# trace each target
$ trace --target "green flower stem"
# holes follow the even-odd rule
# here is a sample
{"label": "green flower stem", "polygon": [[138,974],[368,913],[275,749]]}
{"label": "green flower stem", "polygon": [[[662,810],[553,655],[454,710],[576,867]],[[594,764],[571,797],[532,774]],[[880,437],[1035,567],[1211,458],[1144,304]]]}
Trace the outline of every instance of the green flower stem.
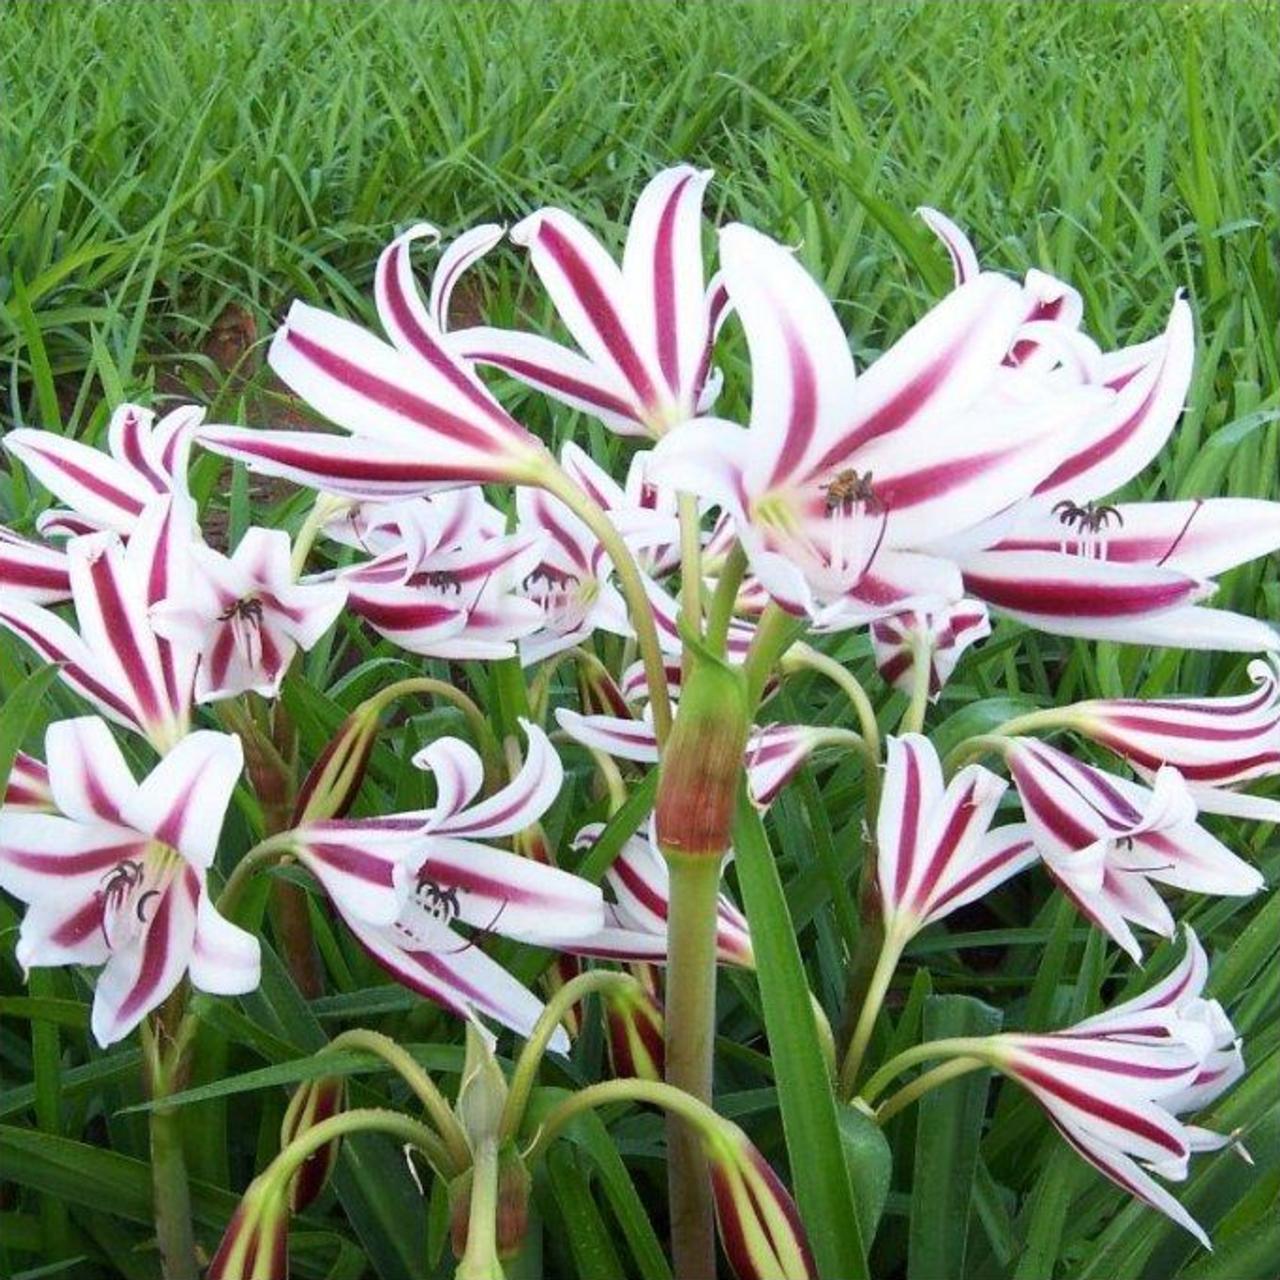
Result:
{"label": "green flower stem", "polygon": [[680,534],[681,562],[681,611],[686,628],[694,635],[702,635],[701,525],[697,498],[694,494],[678,493],[677,500]]}
{"label": "green flower stem", "polygon": [[394,701],[402,697],[417,694],[425,694],[449,703],[461,711],[486,763],[486,768],[498,768],[502,757],[497,737],[487,716],[473,700],[459,688],[442,680],[428,677],[411,677],[396,682],[381,690],[364,704],[373,712],[379,714]]}
{"label": "green flower stem", "polygon": [[334,1140],[360,1132],[383,1132],[421,1150],[437,1172],[450,1169],[450,1158],[438,1135],[427,1126],[399,1112],[380,1108],[358,1108],[342,1112],[308,1129],[281,1151],[268,1170],[271,1176],[287,1181],[310,1156]]}
{"label": "green flower stem", "polygon": [[903,1051],[881,1067],[869,1078],[856,1096],[868,1105],[872,1104],[889,1083],[908,1068],[932,1059],[960,1057],[975,1058],[991,1064],[996,1037],[958,1037],[926,1042]]}
{"label": "green flower stem", "polygon": [[335,515],[352,505],[348,500],[335,498],[332,494],[318,493],[312,507],[294,539],[291,556],[291,567],[295,580],[301,575],[313,545],[325,523]]}
{"label": "green flower stem", "polygon": [[851,1096],[878,1016],[907,939],[891,933],[884,936],[876,963],[871,975],[840,1071],[839,1095],[846,1099]]}
{"label": "green flower stem", "polygon": [[612,989],[640,988],[638,981],[627,973],[611,970],[593,970],[578,975],[558,989],[548,1000],[520,1054],[511,1075],[499,1131],[500,1142],[514,1137],[520,1127],[530,1095],[536,1082],[538,1068],[554,1033],[569,1010],[588,995]]}
{"label": "green flower stem", "polygon": [[738,595],[747,566],[746,554],[739,542],[735,542],[721,568],[709,608],[706,633],[707,648],[720,657],[724,654],[729,628],[731,624]]}
{"label": "green flower stem", "polygon": [[894,1094],[875,1110],[875,1120],[881,1127],[894,1116],[933,1089],[955,1078],[988,1065],[984,1060],[976,1057],[959,1056],[942,1063],[926,1072]]}
{"label": "green flower stem", "polygon": [[803,631],[806,622],[787,613],[774,603],[770,603],[762,614],[756,630],[756,634],[743,664],[747,679],[750,703],[753,707],[758,704],[774,667]]}
{"label": "green flower stem", "polygon": [[[542,1155],[575,1117],[589,1110],[622,1102],[638,1102],[658,1107],[679,1118],[696,1133],[711,1137],[726,1124],[711,1107],[668,1083],[632,1078],[600,1082],[577,1091],[554,1108],[546,1117],[524,1155],[526,1162],[531,1164]],[[681,1271],[677,1263],[677,1275],[695,1275]]]}
{"label": "green flower stem", "polygon": [[672,714],[663,655],[653,614],[639,569],[623,538],[604,511],[559,468],[547,472],[539,479],[546,491],[558,498],[588,526],[610,558],[626,601],[645,671],[656,734],[660,745],[664,742],[671,728]]}
{"label": "green flower stem", "polygon": [[[150,1157],[156,1236],[164,1280],[197,1280],[199,1269],[196,1257],[189,1183],[183,1147],[179,1109],[157,1106],[149,1112]],[[163,1015],[154,1015],[143,1020],[141,1032],[148,1091],[152,1100],[161,1099],[175,1092],[174,1060],[161,1052],[160,1045],[164,1030],[153,1024]]]}
{"label": "green flower stem", "polygon": [[913,679],[911,699],[902,719],[901,732],[919,733],[923,729],[928,706],[932,673],[931,650],[927,639],[917,633],[912,643],[913,663]]}
{"label": "green flower stem", "polygon": [[[717,903],[722,857],[714,854],[690,855],[666,853],[670,874],[670,903],[668,921],[668,959],[665,1010],[665,1059],[667,1084],[705,1104],[711,1101],[715,1023]],[[671,1113],[668,1126],[668,1174],[674,1268],[677,1276],[693,1278],[714,1275],[714,1222],[712,1196],[705,1154],[697,1134],[678,1112]]]}
{"label": "green flower stem", "polygon": [[[1009,739],[997,730],[987,734],[977,735],[963,740],[947,754],[943,762],[944,774],[949,778],[961,767],[975,761],[988,753],[1003,755],[1009,746]],[[1011,721],[1012,725],[1018,721]]]}
{"label": "green flower stem", "polygon": [[442,1140],[454,1173],[461,1173],[471,1161],[465,1135],[449,1104],[429,1074],[395,1041],[380,1033],[365,1028],[356,1028],[339,1034],[321,1053],[337,1052],[343,1049],[363,1050],[376,1056],[397,1072],[421,1102]]}
{"label": "green flower stem", "polygon": [[498,1254],[497,1226],[499,1170],[497,1142],[490,1138],[479,1143],[473,1159],[466,1247],[455,1271],[455,1280],[503,1280],[503,1269]]}

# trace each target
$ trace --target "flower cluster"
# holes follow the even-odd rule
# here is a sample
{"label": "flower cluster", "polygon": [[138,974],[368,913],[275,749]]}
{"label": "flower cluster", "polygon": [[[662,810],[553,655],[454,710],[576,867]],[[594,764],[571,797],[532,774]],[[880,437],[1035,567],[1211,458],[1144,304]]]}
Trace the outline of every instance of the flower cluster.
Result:
{"label": "flower cluster", "polygon": [[[28,905],[16,951],[21,965],[99,965],[91,1030],[103,1046],[123,1038],[181,987],[234,996],[258,983],[259,941],[229,919],[252,872],[285,861],[303,867],[360,945],[395,981],[467,1019],[484,1018],[568,1053],[579,1012],[536,993],[486,940],[496,934],[561,953],[543,993],[569,990],[587,960],[628,965],[644,981],[613,1001],[616,1061],[651,1077],[662,1070],[662,1021],[715,1005],[688,1000],[676,902],[691,861],[714,866],[701,955],[749,970],[757,963],[748,920],[719,885],[739,785],[762,812],[810,761],[847,753],[862,763],[869,849],[862,889],[873,971],[838,1078],[851,1098],[892,971],[916,934],[1035,866],[1135,962],[1142,931],[1174,937],[1176,894],[1252,895],[1264,880],[1201,815],[1276,820],[1279,802],[1238,789],[1280,773],[1280,676],[1272,658],[1251,665],[1254,691],[1223,697],[1097,700],[1035,709],[941,755],[922,729],[966,650],[991,634],[991,614],[1062,637],[1272,654],[1280,635],[1268,622],[1206,606],[1216,575],[1280,547],[1280,504],[1229,497],[1132,502],[1116,496],[1159,454],[1189,391],[1195,344],[1191,306],[1175,297],[1163,333],[1111,352],[1084,332],[1081,294],[1039,270],[1020,280],[982,269],[964,233],[938,212],[920,211],[954,261],[955,287],[861,371],[834,309],[794,251],[744,224],[719,229],[717,273],[706,279],[702,205],[710,174],[679,165],[656,176],[637,201],[621,263],[567,211],[543,208],[512,229],[572,342],[487,325],[450,329],[450,299],[461,275],[504,239],[501,227],[476,226],[444,248],[424,297],[411,253],[439,235],[423,224],[395,238],[378,259],[374,297],[384,337],[298,301],[269,348],[273,372],[338,432],[211,424],[198,409],[115,408],[103,449],[47,430],[10,430],[3,445],[57,501],[28,533],[0,529],[0,623],[95,713],[51,724],[42,761],[19,754],[0,811],[0,886]],[[1209,960],[1190,932],[1185,962],[1162,984],[1064,1031],[933,1047],[1000,1071],[1033,1092],[1067,1142],[1107,1177],[1197,1233],[1201,1230],[1147,1171],[1184,1178],[1189,1154],[1223,1141],[1175,1117],[1205,1106],[1243,1070],[1227,1015],[1203,995]],[[789,1195],[739,1130],[705,1131],[716,1202],[738,1274],[809,1274],[814,1264]],[[357,634],[423,672],[356,705],[323,752],[302,763],[279,697],[303,653]],[[316,491],[301,529],[250,527],[227,547],[187,486],[192,447]],[[383,711],[400,693],[429,692],[461,709],[471,740],[436,735],[417,751],[394,794],[433,800],[375,803],[364,783]],[[484,371],[497,370],[630,442],[624,473],[568,442],[556,455],[505,407]],[[780,723],[768,711],[779,684],[801,673],[832,678],[850,697],[848,723]],[[565,793],[565,770],[551,734],[590,762],[589,795],[558,858],[542,824]],[[722,331],[743,333],[751,372],[746,424],[713,414],[725,382],[716,362]],[[866,629],[885,695],[879,707],[850,670],[801,640]],[[240,1215],[215,1269],[231,1276],[258,1212],[280,1213],[301,1155]],[[260,844],[214,873],[223,821],[237,787]],[[338,1135],[339,1084],[297,1103],[285,1146],[310,1123]],[[612,821],[653,764],[662,768],[652,828]],[[474,1178],[508,1160],[507,1131],[474,1148]],[[1108,768],[1067,748],[1084,739],[1122,762]]]}

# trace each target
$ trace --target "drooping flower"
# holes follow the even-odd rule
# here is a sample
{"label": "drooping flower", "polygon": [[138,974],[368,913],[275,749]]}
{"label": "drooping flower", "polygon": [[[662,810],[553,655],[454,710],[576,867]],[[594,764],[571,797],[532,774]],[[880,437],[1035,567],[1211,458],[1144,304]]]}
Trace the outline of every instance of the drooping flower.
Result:
{"label": "drooping flower", "polygon": [[345,603],[346,591],[340,583],[296,583],[291,563],[291,540],[285,531],[254,527],[246,531],[230,558],[198,542],[190,545],[188,572],[149,613],[156,632],[178,646],[201,655],[194,692],[200,703],[236,696],[250,690],[274,698],[296,650],[312,648],[337,619]]}
{"label": "drooping flower", "polygon": [[1263,877],[1196,822],[1196,805],[1180,775],[1174,768],[1160,766],[1150,788],[1104,772],[1042,742],[1027,738],[1010,738],[1004,753],[1038,849],[1047,867],[1082,913],[1112,937],[1136,962],[1142,953],[1130,921],[1167,937],[1174,933],[1174,918],[1152,882],[1195,892],[1234,896],[1255,894],[1263,885]]}
{"label": "drooping flower", "polygon": [[983,1058],[1034,1095],[1059,1133],[1080,1156],[1117,1185],[1191,1232],[1207,1248],[1211,1247],[1206,1233],[1179,1202],[1147,1172],[1176,1181],[1186,1179],[1190,1154],[1227,1146],[1233,1139],[1181,1121],[1178,1115],[1205,1107],[1244,1073],[1236,1034],[1218,1002],[1202,998],[1208,963],[1195,934],[1187,928],[1185,957],[1169,976],[1139,996],[1065,1030],[1047,1035],[1005,1034],[992,1037]]}
{"label": "drooping flower", "polygon": [[0,602],[0,624],[33,648],[46,661],[59,663],[61,679],[109,719],[144,735],[162,752],[188,732],[197,653],[156,635],[150,623],[149,610],[184,581],[190,541],[170,499],[158,499],[147,508],[125,546],[114,532],[75,537],[68,545],[69,576],[79,633],[53,611],[7,595]]}
{"label": "drooping flower", "polygon": [[926,737],[911,733],[888,739],[887,756],[876,831],[877,879],[886,933],[893,936],[899,946],[924,927],[988,893],[1038,859],[1030,829],[1024,823],[989,829],[1008,784],[981,765],[968,765],[946,784],[937,751]]}
{"label": "drooping flower", "polygon": [[[545,733],[526,721],[528,747],[525,762],[510,784],[485,799],[474,802],[483,782],[483,762],[469,745],[453,737],[436,740],[416,755],[413,762],[431,772],[437,782],[437,801],[431,810],[378,817],[311,822],[293,831],[290,845],[300,861],[316,876],[357,938],[381,966],[401,983],[463,1016],[473,1010],[527,1035],[542,1009],[541,1002],[454,925],[463,924],[480,933],[500,933],[526,942],[561,947],[599,930],[604,917],[600,888],[568,873],[484,843],[520,831],[538,820],[559,793],[564,770]],[[552,1042],[558,1052],[568,1052],[568,1040],[561,1030]]]}
{"label": "drooping flower", "polygon": [[236,737],[204,730],[189,734],[167,754],[141,784],[135,781],[105,721],[93,716],[53,723],[45,734],[49,787],[56,812],[33,812],[6,805],[0,812],[0,886],[29,905],[19,933],[16,956],[24,968],[69,964],[104,965],[97,981],[90,1026],[103,1047],[122,1039],[168,996],[186,972],[197,988],[219,994],[238,994],[255,988],[259,978],[258,940],[221,916],[206,892],[205,874],[214,857],[224,815],[243,763],[241,745]]}
{"label": "drooping flower", "polygon": [[732,518],[755,575],[779,606],[831,626],[855,626],[887,613],[961,598],[959,574],[950,562],[918,550],[976,527],[1027,496],[1058,463],[1082,412],[1107,393],[1054,381],[1001,363],[1024,312],[1020,292],[1012,281],[986,274],[959,287],[858,378],[843,331],[818,285],[783,247],[745,226],[733,225],[720,232],[724,279],[748,337],[754,380],[750,427],[706,419],[670,435],[655,450],[656,476],[667,483],[714,498]]}
{"label": "drooping flower", "polygon": [[[604,926],[594,933],[567,943],[565,949],[574,953],[594,958],[665,963],[667,956],[667,923],[670,901],[670,877],[666,861],[649,838],[637,834],[627,840],[604,876],[611,899],[604,904]],[[717,901],[717,954],[719,962],[750,968],[755,965],[747,920],[723,892]],[[589,824],[576,834],[574,848],[589,848],[598,839],[604,824]]]}
{"label": "drooping flower", "polygon": [[208,426],[198,434],[201,445],[256,470],[356,500],[378,501],[415,496],[440,488],[478,482],[537,483],[554,465],[545,447],[500,406],[466,362],[451,349],[417,289],[408,255],[414,240],[437,237],[433,228],[420,224],[393,240],[380,256],[375,279],[375,300],[387,342],[351,322],[301,302],[294,303],[268,354],[269,365],[296,394],[350,435]]}
{"label": "drooping flower", "polygon": [[541,209],[511,230],[512,240],[528,249],[532,263],[581,353],[539,335],[484,326],[450,333],[449,346],[477,363],[495,366],[564,403],[588,412],[619,434],[658,436],[710,406],[719,387],[710,365],[712,344],[726,313],[727,296],[717,279],[704,288],[701,205],[710,172],[679,165],[656,174],[641,194],[632,217],[621,268],[579,220],[560,208]]}
{"label": "drooping flower", "polygon": [[909,694],[913,691],[918,662],[927,662],[930,700],[936,700],[963,653],[970,645],[990,635],[990,623],[985,606],[980,601],[962,600],[953,605],[931,610],[914,610],[878,619],[871,624],[870,633],[877,670],[886,682]]}
{"label": "drooping flower", "polygon": [[[1025,368],[1055,362],[1060,376],[1108,393],[1094,412],[1082,416],[1066,454],[1022,505],[1000,514],[986,529],[934,549],[958,559],[968,591],[1014,617],[1045,631],[1094,639],[1195,648],[1257,651],[1280,648],[1280,633],[1262,621],[1226,611],[1197,607],[1215,588],[1208,578],[1280,547],[1280,503],[1237,498],[1112,504],[1106,500],[1153,461],[1173,431],[1185,403],[1194,360],[1194,333],[1190,307],[1176,298],[1164,333],[1156,339],[1105,354],[1079,330],[1084,307],[1074,288],[1035,270],[1024,281],[1025,317],[1005,358],[1007,364]],[[957,227],[934,210],[920,211],[951,252],[959,283],[978,278],[976,253]]]}
{"label": "drooping flower", "polygon": [[24,464],[34,477],[68,507],[44,512],[36,523],[42,534],[74,536],[106,530],[127,536],[133,532],[146,508],[159,497],[173,497],[184,510],[189,502],[186,485],[187,460],[193,436],[205,413],[198,406],[182,406],[157,420],[153,412],[135,404],[122,404],[113,412],[107,430],[108,453],[52,431],[19,428],[4,436],[4,447]]}
{"label": "drooping flower", "polygon": [[527,666],[581,643],[598,629],[627,637],[633,634],[626,603],[611,579],[612,564],[601,543],[580,519],[556,499],[540,491],[524,489],[517,491],[518,533],[539,538],[540,558],[523,580],[523,593],[542,613],[542,627],[519,641],[520,660]]}
{"label": "drooping flower", "polygon": [[502,537],[502,521],[477,490],[470,487],[385,507],[380,524],[367,525],[366,534],[376,536],[389,525],[397,530],[397,539],[380,554],[337,575],[347,589],[349,606],[381,634],[409,652],[447,659],[496,659],[515,655],[514,641],[535,632],[544,620],[541,608],[517,592],[542,559],[543,536],[536,532]]}
{"label": "drooping flower", "polygon": [[37,605],[58,604],[70,598],[71,593],[68,562],[64,551],[17,534],[0,525],[0,589],[5,597],[21,598]]}
{"label": "drooping flower", "polygon": [[1246,782],[1280,774],[1280,672],[1275,659],[1253,661],[1247,670],[1256,687],[1251,693],[1224,697],[1141,699],[1099,699],[1077,703],[1062,710],[1062,720],[1074,730],[1122,756],[1143,776],[1151,779],[1162,766],[1174,766],[1182,776],[1201,812],[1228,814],[1274,822],[1280,820],[1280,801],[1240,793],[1233,789]]}

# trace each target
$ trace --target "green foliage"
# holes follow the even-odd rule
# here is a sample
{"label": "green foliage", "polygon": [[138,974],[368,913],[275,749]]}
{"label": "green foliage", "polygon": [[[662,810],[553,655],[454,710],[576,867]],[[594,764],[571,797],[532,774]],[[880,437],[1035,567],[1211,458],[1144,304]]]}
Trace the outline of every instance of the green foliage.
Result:
{"label": "green foliage", "polygon": [[[369,321],[372,264],[391,232],[425,217],[448,231],[563,203],[615,241],[635,195],[655,168],[681,158],[716,168],[713,216],[744,219],[793,244],[826,281],[862,364],[905,328],[947,284],[946,261],[910,210],[933,203],[961,222],[993,268],[1049,268],[1082,288],[1088,326],[1106,346],[1155,335],[1176,289],[1187,290],[1197,315],[1197,367],[1183,426],[1134,496],[1276,495],[1280,429],[1276,3],[1233,3],[512,3],[9,2],[0,8],[0,420],[98,438],[110,400],[204,400],[214,419],[280,424],[298,411],[262,368],[263,344],[295,295]],[[1211,986],[1245,1033],[1252,1076],[1214,1109],[1217,1128],[1241,1127],[1257,1163],[1250,1171],[1229,1152],[1198,1160],[1181,1195],[1220,1242],[1212,1257],[1060,1149],[1030,1099],[980,1075],[957,1080],[890,1125],[890,1193],[870,1255],[872,1274],[995,1280],[1105,1277],[1261,1280],[1274,1269],[1280,1189],[1279,897],[1187,904],[1214,962]],[[800,962],[834,1016],[852,939],[863,786],[856,762],[817,763],[769,814],[770,862],[752,826],[730,879],[743,890],[772,963],[755,979],[722,983],[716,1100],[789,1178],[813,1224],[828,1209],[819,1255],[831,1274],[855,1276],[864,1264],[845,1163],[797,974]],[[0,904],[0,1274],[153,1275],[137,1050],[97,1051],[85,1033],[85,975],[56,970],[26,993],[11,952],[17,916]],[[212,1249],[240,1191],[273,1150],[288,1083],[307,1076],[300,1059],[350,1024],[373,1025],[415,1049],[450,1090],[462,1065],[458,1022],[390,985],[337,930],[324,951],[330,993],[308,1003],[269,950],[261,990],[240,1000],[203,1000],[188,1131],[198,1236]],[[916,940],[889,1002],[887,1043],[872,1042],[876,1060],[987,1005],[1010,1027],[1048,1027],[1097,1008],[1103,983],[1129,977],[1035,875]],[[537,1188],[546,1274],[662,1276],[663,1131],[658,1117],[633,1111],[575,1123]],[[1030,707],[1101,693],[1240,690],[1243,662],[1233,656],[1094,650],[1005,625],[967,662],[929,719],[943,746]],[[428,1211],[393,1144],[371,1136],[347,1143],[333,1184],[292,1237],[298,1274],[403,1278],[449,1273],[448,1251],[428,1250]],[[349,624],[285,692],[307,759],[362,696],[413,669]],[[0,640],[0,767],[78,705],[7,638]],[[453,711],[411,706],[377,744],[360,809],[426,802],[407,759],[425,740],[461,729]],[[548,323],[550,311],[515,251],[502,246],[455,303],[464,315]],[[296,528],[301,501],[201,458],[193,487],[242,532],[249,516]],[[620,460],[622,443],[513,384],[502,397],[530,426]],[[1275,618],[1280,594],[1274,560],[1226,575],[1218,603]],[[405,1090],[361,1055],[348,1055],[354,1105],[406,1105]],[[547,824],[568,866],[566,816],[607,817],[581,769]],[[804,676],[787,685],[799,719],[828,724],[848,712],[824,684]],[[1271,828],[1210,821],[1275,881],[1280,862]],[[0,473],[0,521],[28,531],[42,502],[20,475]],[[588,1027],[570,1064],[545,1068],[548,1089],[601,1074],[600,1031]],[[651,778],[587,861],[592,874],[652,805]],[[256,816],[246,792],[218,857],[224,875],[251,843]],[[725,413],[745,409],[745,348],[729,326]],[[875,685],[864,640],[849,636],[831,651]],[[466,676],[487,706],[498,706],[500,675],[477,668]],[[536,974],[546,956],[525,948],[513,967]],[[1172,948],[1156,948],[1148,972],[1162,973]]]}

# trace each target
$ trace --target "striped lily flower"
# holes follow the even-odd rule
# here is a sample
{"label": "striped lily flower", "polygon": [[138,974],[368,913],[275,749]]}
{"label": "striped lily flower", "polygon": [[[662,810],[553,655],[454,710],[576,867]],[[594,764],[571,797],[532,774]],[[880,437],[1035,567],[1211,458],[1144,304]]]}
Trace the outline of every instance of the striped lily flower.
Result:
{"label": "striped lily flower", "polygon": [[133,532],[145,509],[159,497],[174,496],[184,507],[188,502],[186,475],[191,440],[205,413],[198,406],[183,406],[157,419],[153,412],[135,404],[121,404],[110,417],[106,452],[51,431],[19,428],[4,436],[4,447],[68,508],[43,512],[36,525],[45,536],[72,536],[108,530],[126,537]]}
{"label": "striped lily flower", "polygon": [[45,661],[59,663],[61,679],[106,717],[147,737],[162,753],[188,731],[197,653],[154,634],[148,612],[184,581],[190,540],[169,499],[158,499],[147,508],[125,546],[115,533],[107,532],[74,538],[68,545],[69,578],[79,633],[53,611],[7,595],[0,602],[0,624],[26,643]]}
{"label": "striped lily flower", "polygon": [[245,463],[252,470],[285,477],[307,486],[357,500],[384,501],[474,482],[537,483],[554,465],[545,447],[502,408],[465,361],[447,344],[438,320],[451,284],[441,284],[434,315],[419,293],[410,262],[410,247],[414,240],[438,236],[424,223],[396,238],[381,254],[375,276],[375,300],[387,342],[347,320],[297,301],[267,354],[272,369],[298,396],[350,435],[208,426],[198,436],[205,448]]}
{"label": "striped lily flower", "polygon": [[1139,996],[1061,1032],[1044,1035],[1006,1034],[992,1037],[985,1057],[1000,1071],[1031,1092],[1070,1147],[1107,1178],[1192,1233],[1207,1248],[1211,1247],[1206,1233],[1179,1202],[1147,1170],[1174,1181],[1186,1179],[1190,1154],[1228,1146],[1234,1139],[1181,1121],[1179,1115],[1206,1107],[1244,1073],[1239,1043],[1221,1005],[1202,996],[1209,965],[1194,932],[1187,928],[1185,957],[1169,976]]}
{"label": "striped lily flower", "polygon": [[0,812],[0,886],[27,904],[15,953],[23,968],[71,964],[104,966],[97,980],[91,1018],[92,1033],[103,1048],[120,1040],[171,993],[185,973],[199,989],[218,994],[238,994],[254,989],[260,976],[258,940],[220,916],[206,892],[205,874],[215,855],[223,819],[244,760],[237,737],[203,730],[189,735],[165,755],[143,782],[136,782],[105,721],[94,716],[53,723],[46,732],[49,789],[56,812],[33,812],[6,805]]}
{"label": "striped lily flower", "polygon": [[655,452],[655,478],[712,498],[731,516],[757,579],[781,607],[832,628],[860,625],[880,615],[961,598],[959,573],[950,562],[918,549],[971,529],[1028,496],[1059,462],[1082,413],[1107,392],[1049,382],[1033,372],[1001,365],[1022,317],[1022,297],[1015,283],[987,273],[957,289],[859,377],[838,319],[817,284],[782,246],[743,225],[730,225],[720,233],[726,287],[746,331],[754,378],[750,428],[708,418],[661,440]]}
{"label": "striped lily flower", "polygon": [[1023,823],[988,830],[1008,784],[981,765],[966,766],[946,785],[937,751],[928,739],[915,733],[889,738],[876,835],[878,884],[886,930],[899,947],[928,924],[985,895],[1038,859],[1031,831]]}
{"label": "striped lily flower", "polygon": [[1151,788],[1105,773],[1041,742],[1026,738],[1010,739],[1004,754],[1038,849],[1047,867],[1081,912],[1116,941],[1137,962],[1142,951],[1131,928],[1130,921],[1167,937],[1174,933],[1174,919],[1153,882],[1195,892],[1234,896],[1252,895],[1263,886],[1263,877],[1196,822],[1196,804],[1177,769],[1160,766]]}
{"label": "striped lily flower", "polygon": [[[1020,508],[1003,514],[986,530],[990,537],[950,547],[963,570],[966,589],[1004,612],[1044,631],[1095,639],[1194,648],[1258,651],[1280,648],[1280,634],[1271,625],[1239,614],[1196,607],[1214,589],[1208,578],[1280,547],[1280,503],[1243,499],[1108,504],[1105,499],[1141,472],[1166,444],[1185,403],[1195,354],[1191,311],[1184,299],[1175,299],[1166,330],[1158,339],[1104,354],[1079,329],[1083,308],[1079,293],[1048,275],[1032,270],[1024,281],[1025,318],[1006,357],[1007,364],[1051,369],[1058,377],[1109,392],[1094,412],[1081,418],[1065,456]],[[978,278],[977,256],[964,234],[940,213],[927,209],[919,211],[949,249],[958,284]]]}
{"label": "striped lily flower", "polygon": [[51,812],[56,810],[50,785],[48,768],[42,762],[20,750],[15,756],[1,803],[6,810],[28,810],[40,812]]}
{"label": "striped lily flower", "polygon": [[[605,904],[604,926],[590,935],[565,943],[564,949],[580,956],[664,964],[667,957],[667,922],[670,903],[670,884],[667,863],[650,839],[635,834],[625,844],[605,875],[610,898]],[[717,901],[717,956],[720,963],[750,968],[755,966],[747,920],[723,892]],[[576,849],[590,848],[598,838],[604,824],[591,824],[581,829],[573,842]]]}
{"label": "striped lily flower", "polygon": [[291,540],[284,530],[249,528],[229,558],[198,542],[190,545],[188,572],[172,594],[151,607],[150,615],[155,631],[174,644],[201,655],[194,691],[199,702],[208,702],[236,696],[250,690],[273,699],[297,649],[310,650],[335,622],[345,604],[346,590],[336,582],[297,584],[291,563]]}
{"label": "striped lily flower", "polygon": [[711,173],[682,165],[659,172],[645,187],[633,213],[621,267],[578,220],[562,209],[541,209],[511,230],[512,241],[524,246],[579,352],[535,334],[484,327],[456,331],[449,336],[450,347],[477,363],[495,366],[562,402],[589,413],[618,434],[656,437],[703,411],[713,402],[720,383],[710,368],[711,348],[726,313],[727,297],[718,280],[705,287],[702,253],[702,198]]}
{"label": "striped lily flower", "polygon": [[6,597],[22,598],[38,605],[57,604],[69,599],[71,594],[69,569],[65,553],[60,549],[22,536],[0,525],[0,589]]}
{"label": "striped lily flower", "polygon": [[[561,762],[543,731],[525,721],[528,746],[525,763],[509,785],[485,799],[476,801],[484,779],[479,755],[460,739],[441,738],[415,755],[413,763],[431,772],[437,784],[437,804],[426,811],[363,819],[327,820],[304,825],[291,833],[294,854],[317,878],[354,934],[379,965],[404,985],[464,1017],[473,1010],[527,1035],[542,1010],[542,1003],[476,944],[479,936],[490,932],[563,949],[601,929],[604,903],[598,887],[568,873],[485,843],[520,832],[538,820],[554,800],[564,780]],[[568,1039],[561,1030],[551,1044],[559,1052],[568,1052]],[[476,931],[470,939],[456,930],[459,923]]]}
{"label": "striped lily flower", "polygon": [[[844,728],[772,724],[754,727],[748,735],[744,764],[752,798],[761,809],[769,806],[795,773],[816,750],[829,746],[849,747],[857,741]],[[584,715],[565,708],[557,708],[555,713],[559,727],[578,743],[618,758],[644,763],[656,763],[659,758],[658,742],[652,724],[648,719],[603,715]]]}
{"label": "striped lily flower", "polygon": [[350,608],[384,636],[407,651],[433,657],[461,660],[515,656],[514,641],[539,629],[544,613],[535,603],[517,594],[520,586],[542,561],[543,538],[539,533],[502,537],[500,517],[496,529],[490,517],[498,515],[475,489],[461,489],[406,503],[389,505],[378,524],[368,527],[370,537],[394,524],[398,540],[378,557],[336,575],[346,588]]}
{"label": "striped lily flower", "polygon": [[914,687],[917,661],[928,660],[929,698],[935,702],[966,648],[991,634],[986,607],[978,600],[962,600],[953,605],[931,610],[914,610],[880,619],[871,624],[870,633],[877,670],[886,682],[910,694]]}
{"label": "striped lily flower", "polygon": [[1063,718],[1074,731],[1108,747],[1150,780],[1164,765],[1174,766],[1183,777],[1200,811],[1280,822],[1280,801],[1238,793],[1234,788],[1249,781],[1280,774],[1280,672],[1275,661],[1254,660],[1247,669],[1256,688],[1249,693],[1229,697],[1091,700],[1064,709]]}
{"label": "striped lily flower", "polygon": [[543,624],[533,633],[520,638],[519,659],[526,667],[581,643],[599,629],[627,637],[633,634],[626,603],[611,579],[612,565],[602,545],[581,520],[556,499],[535,489],[517,490],[518,534],[539,539],[540,557],[522,581],[523,596],[540,610]]}

